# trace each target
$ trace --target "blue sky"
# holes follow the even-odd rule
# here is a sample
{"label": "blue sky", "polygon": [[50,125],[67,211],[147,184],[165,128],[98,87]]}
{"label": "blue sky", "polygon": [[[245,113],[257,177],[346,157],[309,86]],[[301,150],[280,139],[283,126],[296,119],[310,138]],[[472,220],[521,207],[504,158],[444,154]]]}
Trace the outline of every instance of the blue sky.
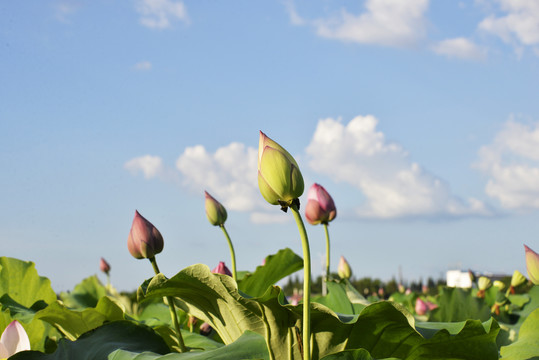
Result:
{"label": "blue sky", "polygon": [[[2,255],[34,261],[40,273],[50,278],[56,291],[69,289],[85,277],[97,273],[100,256],[110,261],[112,281],[119,289],[133,290],[152,273],[150,263],[132,259],[125,246],[135,209],[153,223],[165,237],[165,250],[157,257],[163,272],[169,276],[192,263],[205,263],[213,268],[221,259],[229,263],[228,247],[219,229],[209,225],[204,212],[204,189],[228,208],[227,228],[237,249],[238,269],[253,270],[265,256],[288,246],[301,255],[300,241],[291,216],[264,202],[256,185],[256,161],[259,129],[286,148],[297,160],[308,188],[314,181],[324,186],[334,198],[339,213],[330,227],[333,269],[344,254],[358,277],[371,276],[387,280],[397,275],[399,265],[407,281],[441,276],[446,270],[457,268],[506,273],[525,271],[523,243],[539,250],[539,101],[539,7],[534,0],[482,0],[457,2],[418,0],[216,2],[161,0],[111,1],[57,1],[2,2],[0,6],[0,186],[3,190],[0,211]],[[315,276],[321,272],[325,247],[322,228],[308,225]]]}

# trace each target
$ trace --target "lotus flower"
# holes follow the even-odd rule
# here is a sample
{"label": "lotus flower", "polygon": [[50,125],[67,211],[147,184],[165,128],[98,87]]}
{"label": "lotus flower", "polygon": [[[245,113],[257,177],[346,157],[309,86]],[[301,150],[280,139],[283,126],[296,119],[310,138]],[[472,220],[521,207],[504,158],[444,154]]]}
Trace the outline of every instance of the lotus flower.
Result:
{"label": "lotus flower", "polygon": [[533,284],[539,285],[539,254],[538,254],[527,246],[524,244],[525,250],[525,255],[527,270],[528,275]]}
{"label": "lotus flower", "polygon": [[420,298],[418,297],[416,300],[415,307],[415,311],[417,315],[425,315],[429,309],[427,303]]}
{"label": "lotus flower", "polygon": [[164,244],[162,235],[157,228],[156,228],[147,220],[136,211],[128,238],[128,249],[132,256],[138,259],[146,258],[150,259],[163,250]]}
{"label": "lotus flower", "polygon": [[16,320],[14,320],[8,325],[2,334],[0,340],[0,359],[5,359],[21,351],[30,350],[30,342],[27,334],[21,324]]}
{"label": "lotus flower", "polygon": [[215,226],[222,226],[225,222],[227,218],[227,214],[226,210],[222,204],[214,198],[207,192],[205,190],[205,207],[206,215],[210,223]]}
{"label": "lotus flower", "polygon": [[258,183],[260,191],[265,200],[274,205],[280,205],[284,211],[303,194],[304,188],[304,181],[298,165],[294,159],[284,148],[260,131],[258,158]]}
{"label": "lotus flower", "polygon": [[352,272],[351,268],[349,264],[344,257],[345,256],[341,256],[340,259],[338,266],[338,275],[343,279],[349,279],[351,276]]}
{"label": "lotus flower", "polygon": [[211,272],[215,274],[220,274],[227,275],[232,277],[232,274],[230,270],[226,267],[225,263],[221,261],[222,262],[219,262],[218,266],[214,268]]}
{"label": "lotus flower", "polygon": [[100,264],[99,266],[101,271],[106,274],[108,275],[110,271],[111,268],[109,263],[108,263],[102,256],[100,260]]}
{"label": "lotus flower", "polygon": [[310,187],[308,194],[308,200],[305,211],[305,216],[308,222],[313,225],[321,224],[326,224],[331,221],[336,217],[336,208],[333,200],[329,193],[319,184],[315,183]]}

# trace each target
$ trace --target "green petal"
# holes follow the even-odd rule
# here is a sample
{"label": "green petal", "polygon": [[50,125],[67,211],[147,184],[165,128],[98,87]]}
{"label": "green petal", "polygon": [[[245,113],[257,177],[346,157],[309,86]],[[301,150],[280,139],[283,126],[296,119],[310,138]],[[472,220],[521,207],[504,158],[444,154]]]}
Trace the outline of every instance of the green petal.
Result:
{"label": "green petal", "polygon": [[260,168],[259,172],[273,191],[277,196],[278,200],[287,201],[294,198],[289,198],[292,191],[293,184],[291,178],[292,165],[288,158],[280,151],[269,147],[266,147],[261,157]]}
{"label": "green petal", "polygon": [[258,183],[260,191],[265,200],[274,205],[278,205],[279,196],[274,192],[263,177],[259,170],[258,175]]}

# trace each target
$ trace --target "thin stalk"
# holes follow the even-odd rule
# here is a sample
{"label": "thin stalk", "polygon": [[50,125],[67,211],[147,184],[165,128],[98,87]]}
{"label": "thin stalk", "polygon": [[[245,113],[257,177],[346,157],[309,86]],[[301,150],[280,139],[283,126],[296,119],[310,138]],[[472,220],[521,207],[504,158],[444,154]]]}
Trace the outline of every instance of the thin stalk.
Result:
{"label": "thin stalk", "polygon": [[[186,352],[187,350],[181,333],[179,324],[174,303],[174,299],[170,296],[165,296],[168,303],[171,316],[177,336],[180,352]],[[155,257],[148,258],[153,266],[154,271],[156,275],[160,273]]]}
{"label": "thin stalk", "polygon": [[236,265],[235,254],[234,248],[228,233],[223,223],[220,226],[227,240],[229,247],[231,256],[232,268],[232,273],[234,281],[237,281],[236,269]]}
{"label": "thin stalk", "polygon": [[[328,229],[328,225],[327,223],[323,223],[326,239],[326,264],[325,281],[326,284],[329,280],[330,272],[330,241]],[[323,295],[327,295],[327,286],[328,285],[324,286],[324,290],[325,290]]]}
{"label": "thin stalk", "polygon": [[303,301],[303,322],[302,326],[303,350],[303,360],[311,360],[310,333],[310,317],[311,273],[311,267],[309,243],[305,227],[298,208],[298,204],[294,203],[290,207],[294,216],[300,235],[302,243],[304,267],[304,278]]}

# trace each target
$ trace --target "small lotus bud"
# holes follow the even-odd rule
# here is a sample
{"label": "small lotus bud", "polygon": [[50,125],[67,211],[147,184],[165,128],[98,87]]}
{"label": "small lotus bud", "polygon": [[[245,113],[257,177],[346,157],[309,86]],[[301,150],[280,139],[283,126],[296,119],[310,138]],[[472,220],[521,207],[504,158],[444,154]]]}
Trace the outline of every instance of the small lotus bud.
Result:
{"label": "small lotus bud", "polygon": [[439,306],[436,304],[432,303],[428,301],[426,301],[427,306],[429,310],[430,311],[435,309]]}
{"label": "small lotus bud", "polygon": [[525,283],[526,283],[527,280],[525,276],[517,270],[515,270],[512,276],[511,283],[511,287],[515,288]]}
{"label": "small lotus bud", "polygon": [[400,282],[398,285],[398,292],[400,293],[404,293],[405,291],[405,289],[404,284],[403,286]]}
{"label": "small lotus bud", "polygon": [[304,188],[304,181],[298,165],[294,159],[287,151],[274,141],[260,131],[258,158],[258,183],[260,191],[265,200],[271,204],[276,205],[280,205],[284,211],[293,201],[303,194]]}
{"label": "small lotus bud", "polygon": [[422,300],[422,299],[418,297],[416,300],[415,307],[415,311],[417,315],[424,315],[427,313],[428,309],[427,303]]}
{"label": "small lotus bud", "polygon": [[528,275],[532,283],[539,286],[539,254],[538,254],[527,246],[524,244],[525,250],[525,255],[527,270]]}
{"label": "small lotus bud", "polygon": [[345,256],[341,256],[340,259],[338,266],[338,274],[341,278],[342,279],[349,279],[351,276],[352,272],[351,268],[349,264],[344,257]]}
{"label": "small lotus bud", "polygon": [[498,280],[496,280],[493,282],[493,286],[498,288],[500,290],[498,291],[503,291],[505,289],[505,285],[502,281]]}
{"label": "small lotus bud", "polygon": [[100,270],[104,273],[108,275],[110,271],[111,268],[109,263],[102,257],[101,256],[100,263]]}
{"label": "small lotus bud", "polygon": [[325,188],[316,183],[310,187],[308,194],[308,201],[305,210],[305,216],[308,222],[313,225],[321,224],[326,224],[331,221],[336,217],[336,208],[333,199],[325,189]]}
{"label": "small lotus bud", "polygon": [[219,262],[218,266],[213,269],[212,272],[212,273],[216,274],[220,274],[227,275],[232,277],[232,274],[230,270],[226,267],[225,263],[221,261],[222,262]]}
{"label": "small lotus bud", "polygon": [[227,218],[227,214],[226,210],[222,204],[205,191],[205,209],[207,217],[210,223],[215,226],[220,226],[224,224]]}
{"label": "small lotus bud", "polygon": [[6,359],[19,352],[27,350],[31,350],[29,338],[26,332],[21,324],[17,320],[13,320],[5,329],[2,334],[0,340],[0,359]]}
{"label": "small lotus bud", "polygon": [[288,297],[288,300],[291,305],[298,305],[300,301],[301,303],[302,298],[303,298],[301,293],[298,291],[299,290],[295,288],[294,287],[292,296]]}
{"label": "small lotus bud", "polygon": [[485,291],[489,288],[491,287],[492,283],[490,279],[486,277],[482,276],[478,279],[478,288],[479,290],[476,297],[483,298],[485,297]]}
{"label": "small lotus bud", "polygon": [[136,211],[128,238],[128,249],[132,256],[138,259],[146,258],[150,259],[163,250],[164,244],[162,235],[153,225]]}

